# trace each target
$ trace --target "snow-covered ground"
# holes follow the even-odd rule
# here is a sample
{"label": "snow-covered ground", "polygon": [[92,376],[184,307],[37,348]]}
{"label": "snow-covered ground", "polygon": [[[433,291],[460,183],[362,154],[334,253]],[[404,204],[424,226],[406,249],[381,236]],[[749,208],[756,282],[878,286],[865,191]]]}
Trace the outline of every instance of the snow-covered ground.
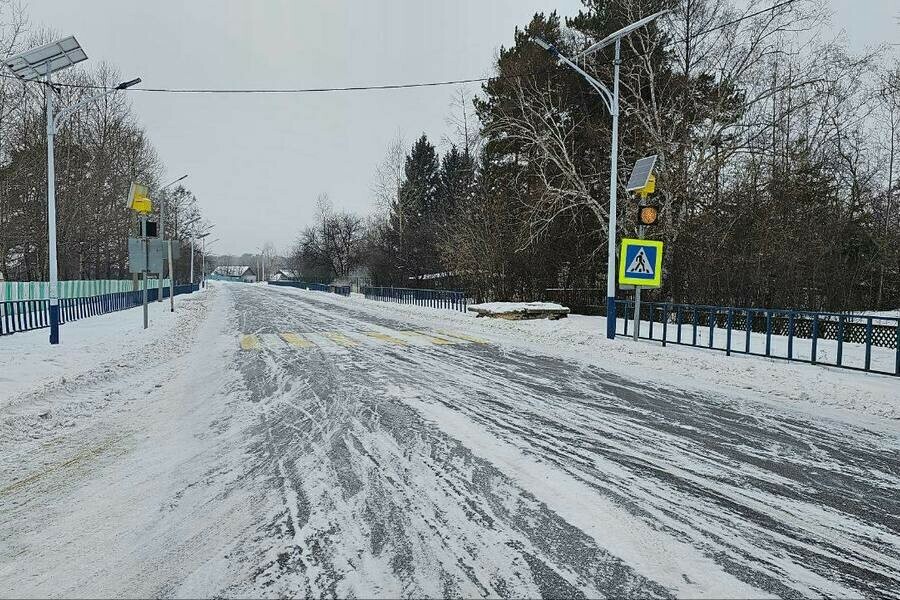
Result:
{"label": "snow-covered ground", "polygon": [[177,300],[176,314],[155,306],[151,330],[144,332],[138,308],[64,325],[61,346],[50,349],[44,331],[0,338],[0,376],[6,377],[0,408],[0,596],[131,597],[578,597],[874,597],[900,594],[898,385],[897,378],[622,339],[607,341],[603,319],[575,316],[556,322],[477,319],[473,315],[275,286],[220,283]]}
{"label": "snow-covered ground", "polygon": [[27,391],[38,391],[45,385],[62,384],[79,376],[94,371],[100,364],[113,363],[119,368],[136,368],[159,352],[170,352],[168,343],[177,348],[178,332],[192,329],[206,314],[207,300],[202,291],[187,295],[177,296],[175,300],[178,310],[172,313],[168,298],[163,302],[152,302],[148,306],[150,328],[143,330],[142,308],[138,307],[65,323],[60,329],[61,345],[49,345],[49,329],[34,330],[0,337],[0,411],[9,412],[9,400]]}

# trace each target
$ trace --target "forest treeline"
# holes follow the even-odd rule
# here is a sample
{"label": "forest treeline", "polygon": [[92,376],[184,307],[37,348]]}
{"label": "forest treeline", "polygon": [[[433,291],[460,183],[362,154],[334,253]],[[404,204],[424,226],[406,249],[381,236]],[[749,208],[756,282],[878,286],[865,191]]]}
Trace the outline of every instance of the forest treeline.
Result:
{"label": "forest treeline", "polygon": [[[424,134],[409,147],[392,144],[372,190],[380,210],[370,219],[336,211],[321,198],[316,223],[301,233],[292,262],[309,277],[343,277],[363,269],[380,285],[463,288],[481,299],[537,299],[549,288],[605,288],[611,119],[601,99],[576,72],[557,62],[531,40],[541,36],[570,57],[614,30],[663,8],[673,8],[672,14],[630,35],[622,44],[618,237],[636,234],[636,202],[622,189],[636,158],[658,154],[656,199],[662,206],[660,223],[647,236],[665,241],[664,285],[650,297],[679,302],[834,310],[898,308],[900,298],[900,63],[882,48],[858,56],[831,35],[821,2],[796,0],[773,10],[728,0],[585,0],[581,13],[563,21],[554,13],[537,15],[515,34],[515,44],[499,51],[493,76],[472,99],[454,103],[453,120],[457,134],[442,154]],[[611,47],[578,62],[604,83],[613,80]]]}
{"label": "forest treeline", "polygon": [[[167,201],[167,237],[182,243],[181,259],[176,262],[176,279],[189,279],[189,234],[183,224],[200,215],[195,196],[183,185],[159,192],[163,167],[146,132],[140,127],[124,92],[116,92],[72,114],[55,137],[58,266],[60,279],[129,279],[127,238],[137,235],[137,218],[124,204],[132,180],[150,185],[157,220],[163,193]],[[5,71],[0,78],[0,273],[9,281],[47,281],[48,275],[47,184],[45,94],[54,93],[56,106],[69,106],[96,93],[90,86],[116,86],[122,78],[112,66],[102,63],[95,67],[77,67],[59,72],[54,77],[55,86],[52,92],[43,84],[24,84]],[[0,0],[0,52],[4,57],[58,39],[49,31],[28,32],[23,6],[15,1]]]}

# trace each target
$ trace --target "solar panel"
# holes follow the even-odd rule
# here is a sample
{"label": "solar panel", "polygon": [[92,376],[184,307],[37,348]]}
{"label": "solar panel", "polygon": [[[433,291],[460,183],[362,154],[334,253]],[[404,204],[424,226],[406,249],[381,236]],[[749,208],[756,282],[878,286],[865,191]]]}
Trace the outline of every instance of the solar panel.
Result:
{"label": "solar panel", "polygon": [[639,190],[646,186],[653,171],[657,157],[657,155],[647,156],[636,161],[626,188],[628,192]]}
{"label": "solar panel", "polygon": [[8,58],[4,60],[4,64],[19,78],[28,81],[33,81],[83,61],[87,60],[87,56],[74,36],[69,37],[38,47]]}
{"label": "solar panel", "polygon": [[637,21],[609,35],[602,40],[594,44],[574,57],[575,60],[597,51],[605,47],[635,30],[649,23],[672,10],[665,9]]}

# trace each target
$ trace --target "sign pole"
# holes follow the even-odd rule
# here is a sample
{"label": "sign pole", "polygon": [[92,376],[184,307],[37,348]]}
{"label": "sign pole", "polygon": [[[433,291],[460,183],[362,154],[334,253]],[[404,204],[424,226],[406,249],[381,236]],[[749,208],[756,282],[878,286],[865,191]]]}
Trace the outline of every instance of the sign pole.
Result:
{"label": "sign pole", "polygon": [[[158,235],[160,240],[165,240],[165,223],[166,201],[166,196],[161,193],[162,197],[160,206],[159,227],[159,231]],[[158,293],[157,302],[162,302],[164,285],[163,281],[164,273],[164,267],[160,268],[158,287]]]}
{"label": "sign pole", "polygon": [[147,235],[147,217],[145,214],[142,218],[142,229],[141,234],[144,252],[144,258],[145,262],[143,274],[143,328],[148,329],[148,293],[149,257],[149,243]]}
{"label": "sign pole", "polygon": [[[634,328],[633,339],[636,343],[639,339],[640,321],[641,286],[635,284],[635,302],[633,322]],[[645,235],[645,227],[641,224],[638,229],[638,239],[644,240]]]}
{"label": "sign pole", "polygon": [[168,240],[167,245],[168,256],[169,274],[170,283],[169,287],[170,291],[170,312],[174,312],[174,280],[172,258],[172,240]]}

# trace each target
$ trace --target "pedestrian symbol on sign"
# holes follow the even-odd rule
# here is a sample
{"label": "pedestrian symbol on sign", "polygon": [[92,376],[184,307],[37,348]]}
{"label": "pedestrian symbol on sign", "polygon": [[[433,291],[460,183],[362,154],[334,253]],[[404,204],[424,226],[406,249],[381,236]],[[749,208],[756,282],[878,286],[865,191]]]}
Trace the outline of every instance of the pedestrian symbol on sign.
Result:
{"label": "pedestrian symbol on sign", "polygon": [[628,267],[626,269],[626,273],[631,274],[633,273],[653,276],[653,268],[649,263],[644,248],[640,248]]}
{"label": "pedestrian symbol on sign", "polygon": [[663,243],[658,241],[651,240],[629,239],[622,239],[622,245],[620,257],[619,284],[647,287],[659,287],[661,283],[661,275]]}

